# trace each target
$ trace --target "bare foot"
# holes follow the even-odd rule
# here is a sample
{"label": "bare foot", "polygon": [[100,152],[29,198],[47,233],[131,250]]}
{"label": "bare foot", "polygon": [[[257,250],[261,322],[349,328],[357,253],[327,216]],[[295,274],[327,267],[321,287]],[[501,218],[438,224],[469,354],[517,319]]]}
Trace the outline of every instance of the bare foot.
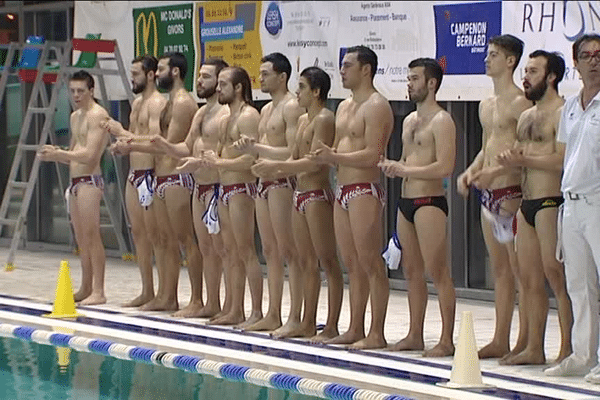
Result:
{"label": "bare foot", "polygon": [[387,347],[387,343],[383,337],[375,337],[369,336],[356,342],[349,346],[349,348],[354,349],[379,349]]}
{"label": "bare foot", "polygon": [[416,338],[408,336],[388,348],[388,350],[393,351],[421,350],[424,350],[424,343],[422,338]]}
{"label": "bare foot", "polygon": [[324,341],[324,343],[329,344],[342,344],[347,345],[355,343],[365,338],[364,333],[360,332],[354,332],[348,331],[341,335],[335,337],[329,340]]}
{"label": "bare foot", "polygon": [[85,289],[82,287],[78,292],[74,293],[74,300],[75,302],[79,302],[85,299],[91,295],[92,291],[91,289]]}
{"label": "bare foot", "polygon": [[106,298],[104,295],[92,293],[92,294],[85,299],[80,302],[81,305],[94,305],[105,304],[106,302]]}
{"label": "bare foot", "polygon": [[140,307],[140,311],[177,311],[179,308],[177,301],[167,301],[157,298],[156,298],[151,301]]}
{"label": "bare foot", "polygon": [[445,344],[440,342],[435,346],[431,349],[427,350],[423,352],[423,357],[444,357],[453,355],[455,349],[453,343]]}
{"label": "bare foot", "polygon": [[282,326],[281,318],[278,316],[273,314],[269,315],[266,316],[255,323],[244,328],[245,330],[250,331],[273,331],[277,329]]}
{"label": "bare foot", "polygon": [[314,336],[316,333],[316,325],[311,325],[293,322],[291,324],[289,320],[284,326],[276,330],[272,335],[276,338],[286,338],[301,337],[306,338]]}
{"label": "bare foot", "polygon": [[502,365],[540,365],[545,364],[546,361],[543,352],[533,352],[526,349],[522,352],[518,354],[503,361],[501,359],[499,363]]}
{"label": "bare foot", "polygon": [[187,306],[173,314],[174,317],[179,317],[186,318],[197,317],[200,312],[204,307],[204,305],[202,301],[197,301],[193,302],[190,302]]}
{"label": "bare foot", "polygon": [[262,313],[255,312],[254,311],[246,321],[243,321],[235,326],[236,329],[247,330],[250,326],[254,325],[259,321],[263,319]]}
{"label": "bare foot", "polygon": [[141,294],[141,295],[137,297],[129,302],[122,304],[122,307],[138,307],[143,305],[149,302],[154,299],[154,294]]}
{"label": "bare foot", "polygon": [[222,309],[221,311],[217,313],[208,320],[211,322],[220,318],[221,318],[229,313],[229,310],[226,310]]}
{"label": "bare foot", "polygon": [[312,343],[323,343],[340,335],[337,329],[338,328],[331,328],[325,327],[325,329],[320,333],[310,338],[309,341]]}
{"label": "bare foot", "polygon": [[209,325],[235,325],[239,324],[243,322],[245,317],[242,311],[238,313],[230,313],[220,317],[207,323]]}
{"label": "bare foot", "polygon": [[478,355],[480,359],[493,358],[500,358],[509,353],[508,345],[501,346],[494,342],[493,341],[479,350]]}

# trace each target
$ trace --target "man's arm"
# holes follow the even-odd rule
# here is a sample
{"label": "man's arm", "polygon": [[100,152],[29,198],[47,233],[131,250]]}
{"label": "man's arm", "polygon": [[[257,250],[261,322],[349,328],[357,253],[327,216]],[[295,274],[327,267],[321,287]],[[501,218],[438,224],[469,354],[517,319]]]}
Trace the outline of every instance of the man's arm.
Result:
{"label": "man's arm", "polygon": [[447,112],[441,112],[434,117],[433,126],[433,132],[435,147],[435,161],[427,165],[419,166],[407,166],[400,162],[395,162],[401,167],[398,171],[400,176],[421,179],[441,179],[451,175],[454,168],[456,151],[456,130],[454,122],[451,117]]}
{"label": "man's arm", "polygon": [[323,154],[321,160],[325,163],[332,163],[344,166],[358,168],[369,168],[376,167],[381,157],[385,152],[393,126],[394,121],[393,114],[388,102],[382,96],[366,107],[365,112],[365,148],[357,151],[346,153],[337,153],[331,148],[322,143],[320,148],[316,150],[315,155]]}
{"label": "man's arm", "polygon": [[193,151],[194,144],[201,134],[200,128],[205,112],[206,106],[203,106],[194,114],[188,134],[183,142],[175,143],[170,142],[161,136],[152,140],[165,154],[174,158],[182,158],[191,156]]}
{"label": "man's arm", "polygon": [[[211,159],[211,153],[205,154],[208,162],[221,169],[236,171],[245,171],[250,169],[253,164],[255,159],[253,155],[245,154],[232,159],[218,158]],[[258,138],[258,128],[260,117],[257,110],[253,108],[249,108],[241,114],[237,122],[237,126],[241,137],[243,135],[255,140]]]}
{"label": "man's arm", "polygon": [[[108,142],[107,134],[100,124],[107,119],[107,115],[103,108],[101,112],[97,111],[88,116],[88,129],[86,145],[78,150],[73,150],[71,146],[71,150],[65,150],[51,146],[53,148],[48,156],[47,160],[59,162],[67,164],[74,162],[89,165],[94,165],[98,164]],[[50,149],[45,146],[42,150],[43,154],[45,149]]]}

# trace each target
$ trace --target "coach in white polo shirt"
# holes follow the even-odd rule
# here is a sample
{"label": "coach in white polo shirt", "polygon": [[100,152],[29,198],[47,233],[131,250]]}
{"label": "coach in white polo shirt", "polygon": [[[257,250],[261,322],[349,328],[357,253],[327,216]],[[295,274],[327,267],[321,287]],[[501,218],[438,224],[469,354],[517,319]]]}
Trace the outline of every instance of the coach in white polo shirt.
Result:
{"label": "coach in white polo shirt", "polygon": [[562,241],[567,288],[572,301],[573,313],[572,345],[573,353],[559,364],[546,370],[546,375],[555,376],[584,376],[587,381],[600,384],[600,365],[598,365],[599,328],[598,315],[600,260],[600,36],[596,34],[587,34],[579,38],[573,45],[573,54],[574,64],[581,76],[583,87],[579,94],[568,99],[563,108],[560,121],[557,140],[566,144],[563,175],[561,187],[565,200],[562,221]]}

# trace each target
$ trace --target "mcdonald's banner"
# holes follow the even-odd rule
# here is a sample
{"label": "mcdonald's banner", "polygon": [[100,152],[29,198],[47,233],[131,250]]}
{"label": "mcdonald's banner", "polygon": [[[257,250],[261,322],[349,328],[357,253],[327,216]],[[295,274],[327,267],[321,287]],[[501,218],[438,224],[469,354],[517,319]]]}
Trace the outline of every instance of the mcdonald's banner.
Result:
{"label": "mcdonald's banner", "polygon": [[188,72],[185,78],[185,87],[190,91],[194,91],[194,72],[196,67],[195,63],[196,59],[193,32],[193,4],[172,5],[159,7],[133,9],[135,57],[146,54],[150,54],[156,57],[169,52],[178,52],[183,53],[188,61]]}
{"label": "mcdonald's banner", "polygon": [[[148,53],[158,55],[171,51],[179,51],[186,54],[189,64],[186,86],[193,93],[200,64],[209,57],[222,57],[231,65],[244,66],[252,79],[255,99],[269,98],[259,90],[258,73],[261,58],[268,53],[281,52],[287,56],[293,67],[289,85],[292,92],[296,88],[299,73],[308,66],[317,66],[325,70],[332,79],[331,98],[346,98],[350,93],[341,86],[339,66],[347,47],[363,44],[376,52],[379,61],[374,81],[376,88],[390,100],[407,100],[406,87],[409,61],[421,57],[435,58],[446,72],[438,96],[441,101],[478,101],[492,94],[492,83],[483,66],[489,38],[499,34],[512,34],[524,40],[525,52],[515,73],[515,82],[520,86],[529,53],[538,48],[562,52],[567,64],[567,73],[558,90],[566,96],[576,93],[580,87],[579,76],[572,64],[570,51],[573,41],[583,33],[596,30],[600,23],[600,5],[598,1],[585,0],[565,2],[547,1],[418,1],[255,1],[238,1],[171,1],[160,7],[146,1],[103,2],[89,1],[75,1],[75,37],[82,37],[88,33],[101,33],[104,39],[117,39],[126,65],[137,55]],[[109,81],[109,92],[112,99],[125,99],[121,81]]]}

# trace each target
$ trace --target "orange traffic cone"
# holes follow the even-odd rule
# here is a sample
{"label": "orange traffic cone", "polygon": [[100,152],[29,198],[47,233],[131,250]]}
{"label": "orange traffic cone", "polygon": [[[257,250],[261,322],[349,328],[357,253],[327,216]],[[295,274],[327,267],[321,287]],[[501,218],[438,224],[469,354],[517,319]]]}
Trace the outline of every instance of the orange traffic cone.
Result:
{"label": "orange traffic cone", "polygon": [[68,261],[65,260],[61,261],[57,285],[53,313],[44,315],[45,317],[56,318],[75,318],[82,315],[77,313],[75,306]]}

